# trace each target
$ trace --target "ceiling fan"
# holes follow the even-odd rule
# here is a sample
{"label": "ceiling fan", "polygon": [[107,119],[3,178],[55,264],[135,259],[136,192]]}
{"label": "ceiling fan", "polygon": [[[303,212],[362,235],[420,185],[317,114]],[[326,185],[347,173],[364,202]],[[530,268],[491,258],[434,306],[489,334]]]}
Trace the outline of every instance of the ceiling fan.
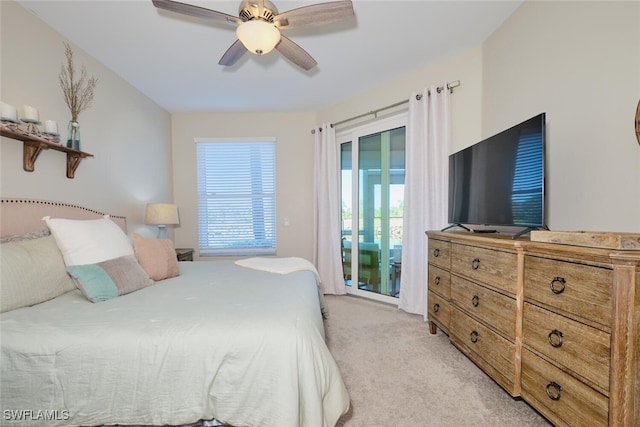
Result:
{"label": "ceiling fan", "polygon": [[177,13],[224,22],[237,26],[236,32],[238,39],[229,48],[220,59],[219,65],[231,66],[237,62],[247,50],[258,55],[266,54],[275,48],[283,55],[295,64],[305,70],[309,70],[318,64],[305,50],[285,36],[279,31],[294,28],[318,26],[338,21],[354,15],[352,1],[337,1],[315,4],[294,9],[280,13],[270,0],[242,0],[239,7],[239,16],[237,17],[213,10],[193,5],[170,0],[152,0],[155,7]]}

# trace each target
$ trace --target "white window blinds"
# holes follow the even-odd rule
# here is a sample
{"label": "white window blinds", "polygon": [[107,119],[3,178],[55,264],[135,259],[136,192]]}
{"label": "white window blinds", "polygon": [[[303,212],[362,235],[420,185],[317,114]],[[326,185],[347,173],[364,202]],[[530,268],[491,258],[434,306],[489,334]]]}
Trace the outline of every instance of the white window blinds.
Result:
{"label": "white window blinds", "polygon": [[263,140],[237,141],[197,140],[198,215],[200,255],[267,255],[276,253],[275,190],[275,140]]}

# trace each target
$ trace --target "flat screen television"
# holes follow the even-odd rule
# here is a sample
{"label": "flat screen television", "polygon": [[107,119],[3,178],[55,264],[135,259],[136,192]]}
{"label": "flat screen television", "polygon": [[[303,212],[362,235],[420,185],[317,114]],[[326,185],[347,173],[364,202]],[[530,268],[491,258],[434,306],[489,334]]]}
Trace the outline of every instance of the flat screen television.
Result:
{"label": "flat screen television", "polygon": [[[545,112],[538,115],[449,156],[449,199],[448,220],[450,224],[461,225],[514,226],[525,227],[525,230],[545,227]],[[484,228],[475,231],[489,231]]]}

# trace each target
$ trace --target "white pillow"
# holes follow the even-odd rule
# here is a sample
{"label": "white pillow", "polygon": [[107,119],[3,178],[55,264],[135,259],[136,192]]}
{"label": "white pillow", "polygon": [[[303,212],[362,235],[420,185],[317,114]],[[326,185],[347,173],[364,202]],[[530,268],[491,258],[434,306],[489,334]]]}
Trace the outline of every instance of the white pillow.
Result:
{"label": "white pillow", "polygon": [[93,264],[128,255],[134,255],[134,250],[124,231],[107,216],[100,219],[89,220],[54,219],[49,217],[43,218],[55,239],[67,266]]}

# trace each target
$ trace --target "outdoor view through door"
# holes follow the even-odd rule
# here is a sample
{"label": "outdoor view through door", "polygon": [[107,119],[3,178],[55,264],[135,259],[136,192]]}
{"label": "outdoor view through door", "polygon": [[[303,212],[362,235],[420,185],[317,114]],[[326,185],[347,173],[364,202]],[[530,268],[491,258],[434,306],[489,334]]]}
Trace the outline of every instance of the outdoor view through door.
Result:
{"label": "outdoor view through door", "polygon": [[376,299],[398,298],[400,288],[401,260],[403,225],[405,163],[405,126],[400,126],[387,130],[363,135],[351,134],[353,138],[349,141],[340,141],[341,183],[341,198],[342,248],[343,270],[348,293],[365,294]]}

